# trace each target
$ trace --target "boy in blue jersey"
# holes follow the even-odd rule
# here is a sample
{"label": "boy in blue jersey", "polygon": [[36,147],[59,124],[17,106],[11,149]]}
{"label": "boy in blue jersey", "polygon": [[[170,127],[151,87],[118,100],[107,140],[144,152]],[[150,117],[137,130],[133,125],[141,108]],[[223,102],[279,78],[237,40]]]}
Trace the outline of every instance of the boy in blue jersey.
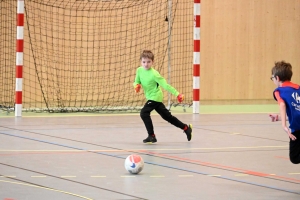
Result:
{"label": "boy in blue jersey", "polygon": [[154,54],[148,50],[144,50],[140,57],[141,63],[141,67],[137,68],[136,73],[135,80],[133,84],[136,93],[138,93],[142,87],[144,91],[147,101],[144,106],[141,110],[140,115],[144,123],[148,133],[148,137],[142,141],[145,143],[153,143],[157,142],[150,114],[155,109],[159,115],[165,120],[184,131],[187,137],[187,140],[190,141],[192,137],[192,125],[190,124],[188,125],[183,123],[170,113],[162,102],[163,100],[163,93],[161,87],[177,97],[179,103],[184,100],[184,96],[178,92],[175,88],[168,84],[164,78],[152,67],[154,59]]}
{"label": "boy in blue jersey", "polygon": [[[293,76],[292,68],[291,64],[284,61],[275,62],[275,66],[271,70],[272,74],[271,79],[277,87],[274,91],[273,95],[275,99],[278,103],[280,108],[280,118],[276,119],[281,121],[283,129],[288,135],[290,139],[289,151],[290,161],[294,164],[300,164],[300,89],[299,85],[291,82],[292,74]],[[287,116],[289,123],[289,129],[286,124]]]}

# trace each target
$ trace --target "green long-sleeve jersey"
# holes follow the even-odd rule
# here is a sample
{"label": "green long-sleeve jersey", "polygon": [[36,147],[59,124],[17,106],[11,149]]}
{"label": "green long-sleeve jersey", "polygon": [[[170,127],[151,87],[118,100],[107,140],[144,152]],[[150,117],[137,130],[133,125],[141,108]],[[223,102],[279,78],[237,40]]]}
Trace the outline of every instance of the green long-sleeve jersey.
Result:
{"label": "green long-sleeve jersey", "polygon": [[179,93],[174,87],[173,87],[166,82],[165,78],[160,75],[160,73],[151,67],[151,68],[147,70],[140,66],[136,71],[136,75],[135,80],[133,84],[134,86],[137,84],[141,84],[141,85],[143,89],[147,100],[152,100],[158,102],[162,102],[163,100],[163,93],[161,89],[161,87],[163,88],[172,94],[178,97]]}

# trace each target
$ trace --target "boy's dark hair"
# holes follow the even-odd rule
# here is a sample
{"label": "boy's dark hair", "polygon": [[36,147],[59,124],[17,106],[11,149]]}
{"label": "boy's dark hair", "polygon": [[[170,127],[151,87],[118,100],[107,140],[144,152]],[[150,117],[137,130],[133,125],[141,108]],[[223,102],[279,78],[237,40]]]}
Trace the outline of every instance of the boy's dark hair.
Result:
{"label": "boy's dark hair", "polygon": [[285,81],[290,81],[292,77],[293,73],[292,70],[292,66],[291,64],[284,61],[278,61],[280,62],[275,62],[275,66],[273,67],[271,72],[274,77],[278,76],[280,81],[284,82]]}
{"label": "boy's dark hair", "polygon": [[153,62],[154,60],[154,54],[149,50],[144,50],[140,56],[140,60],[143,58],[147,58],[152,60]]}

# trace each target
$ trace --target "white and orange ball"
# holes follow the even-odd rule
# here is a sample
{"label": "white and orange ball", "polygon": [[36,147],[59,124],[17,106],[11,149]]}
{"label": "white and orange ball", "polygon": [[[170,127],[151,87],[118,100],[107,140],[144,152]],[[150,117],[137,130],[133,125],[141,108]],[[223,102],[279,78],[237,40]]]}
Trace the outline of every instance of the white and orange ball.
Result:
{"label": "white and orange ball", "polygon": [[141,156],[137,155],[130,155],[126,158],[125,163],[125,169],[132,174],[136,174],[140,173],[143,169],[144,165],[144,162]]}

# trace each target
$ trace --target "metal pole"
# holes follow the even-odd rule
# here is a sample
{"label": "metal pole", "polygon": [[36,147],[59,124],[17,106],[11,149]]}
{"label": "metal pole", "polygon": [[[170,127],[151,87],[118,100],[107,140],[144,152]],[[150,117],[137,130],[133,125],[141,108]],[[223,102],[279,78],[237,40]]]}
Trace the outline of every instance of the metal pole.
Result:
{"label": "metal pole", "polygon": [[24,36],[24,0],[17,0],[17,25],[16,46],[16,78],[15,99],[15,116],[17,117],[22,116],[22,92],[23,72],[23,48],[24,44],[23,40]]}
{"label": "metal pole", "polygon": [[200,24],[201,20],[200,16],[201,4],[201,0],[194,0],[194,45],[193,64],[193,113],[195,114],[199,114],[200,100]]}

